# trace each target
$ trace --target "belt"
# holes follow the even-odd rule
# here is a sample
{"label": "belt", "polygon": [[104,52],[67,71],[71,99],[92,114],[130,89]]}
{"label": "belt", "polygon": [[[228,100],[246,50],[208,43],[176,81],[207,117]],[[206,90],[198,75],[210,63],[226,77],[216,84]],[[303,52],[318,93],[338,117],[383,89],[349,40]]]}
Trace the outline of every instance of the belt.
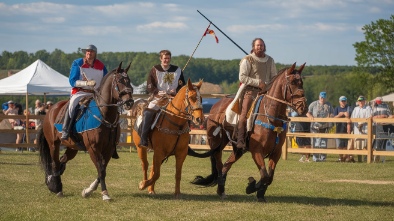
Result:
{"label": "belt", "polygon": [[244,88],[247,90],[255,90],[260,91],[262,90],[258,87],[256,87],[248,85]]}

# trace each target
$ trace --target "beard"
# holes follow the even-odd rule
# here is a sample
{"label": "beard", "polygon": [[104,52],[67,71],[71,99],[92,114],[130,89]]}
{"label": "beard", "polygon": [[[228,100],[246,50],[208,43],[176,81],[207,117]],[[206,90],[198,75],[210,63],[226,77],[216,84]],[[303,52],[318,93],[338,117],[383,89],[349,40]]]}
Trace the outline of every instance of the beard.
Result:
{"label": "beard", "polygon": [[259,57],[264,57],[265,54],[263,50],[258,50],[254,49],[253,51],[256,56]]}

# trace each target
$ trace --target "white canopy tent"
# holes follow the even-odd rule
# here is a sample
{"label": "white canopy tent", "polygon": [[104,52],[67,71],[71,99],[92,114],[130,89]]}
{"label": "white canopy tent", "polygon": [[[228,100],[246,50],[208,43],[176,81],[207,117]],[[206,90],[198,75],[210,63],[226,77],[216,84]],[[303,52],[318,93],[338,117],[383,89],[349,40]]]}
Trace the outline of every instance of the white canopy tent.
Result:
{"label": "white canopy tent", "polygon": [[28,94],[33,95],[48,95],[46,94],[55,95],[70,95],[71,87],[67,77],[61,74],[53,69],[47,65],[42,61],[38,59],[37,61],[33,63],[29,66],[15,74],[9,77],[0,80],[0,95],[24,95]]}
{"label": "white canopy tent", "polygon": [[384,96],[382,96],[384,102],[394,102],[394,93],[389,94]]}
{"label": "white canopy tent", "polygon": [[[26,95],[26,109],[28,109],[28,95],[44,95],[44,103],[45,101],[45,95],[69,95],[71,90],[71,86],[67,77],[61,74],[50,67],[39,59],[24,69],[13,75],[6,78],[0,80],[0,95]],[[27,142],[28,140],[28,132],[26,128]],[[28,116],[26,116],[26,122],[28,122]]]}

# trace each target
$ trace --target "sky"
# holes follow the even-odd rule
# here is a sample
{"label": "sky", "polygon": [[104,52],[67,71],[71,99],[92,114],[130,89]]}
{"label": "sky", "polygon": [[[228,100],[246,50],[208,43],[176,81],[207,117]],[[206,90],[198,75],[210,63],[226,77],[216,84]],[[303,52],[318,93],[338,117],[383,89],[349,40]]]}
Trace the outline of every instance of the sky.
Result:
{"label": "sky", "polygon": [[[362,27],[380,19],[389,19],[394,10],[394,0],[227,0],[161,0],[134,1],[130,0],[97,0],[93,1],[77,0],[49,0],[45,1],[23,0],[5,0],[0,3],[0,52],[26,51],[32,54],[39,50],[53,51],[58,48],[66,53],[72,53],[93,43],[100,52],[158,52],[163,49],[169,49],[174,56],[181,55],[191,56],[196,48],[193,57],[225,60],[232,59],[240,59],[245,56],[244,51],[250,52],[252,40],[257,37],[264,39],[267,49],[267,54],[274,58],[275,62],[284,64],[305,63],[312,65],[356,65],[354,43],[364,41],[365,38]],[[219,43],[210,35],[201,38],[210,23],[197,11],[199,11],[213,23],[210,27],[219,39]],[[185,64],[174,64],[180,66]]]}

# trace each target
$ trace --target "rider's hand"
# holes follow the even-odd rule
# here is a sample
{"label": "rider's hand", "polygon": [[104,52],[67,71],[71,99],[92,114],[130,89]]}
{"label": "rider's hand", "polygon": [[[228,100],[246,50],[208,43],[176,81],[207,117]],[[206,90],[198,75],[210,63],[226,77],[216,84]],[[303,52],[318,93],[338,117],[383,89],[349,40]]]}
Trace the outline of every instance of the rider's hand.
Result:
{"label": "rider's hand", "polygon": [[259,82],[259,88],[263,90],[264,90],[265,86],[265,84],[261,79]]}
{"label": "rider's hand", "polygon": [[158,94],[159,96],[163,96],[167,94],[166,93],[165,91],[159,91]]}
{"label": "rider's hand", "polygon": [[94,80],[88,80],[86,84],[87,86],[91,86],[92,87],[96,85],[96,81]]}

